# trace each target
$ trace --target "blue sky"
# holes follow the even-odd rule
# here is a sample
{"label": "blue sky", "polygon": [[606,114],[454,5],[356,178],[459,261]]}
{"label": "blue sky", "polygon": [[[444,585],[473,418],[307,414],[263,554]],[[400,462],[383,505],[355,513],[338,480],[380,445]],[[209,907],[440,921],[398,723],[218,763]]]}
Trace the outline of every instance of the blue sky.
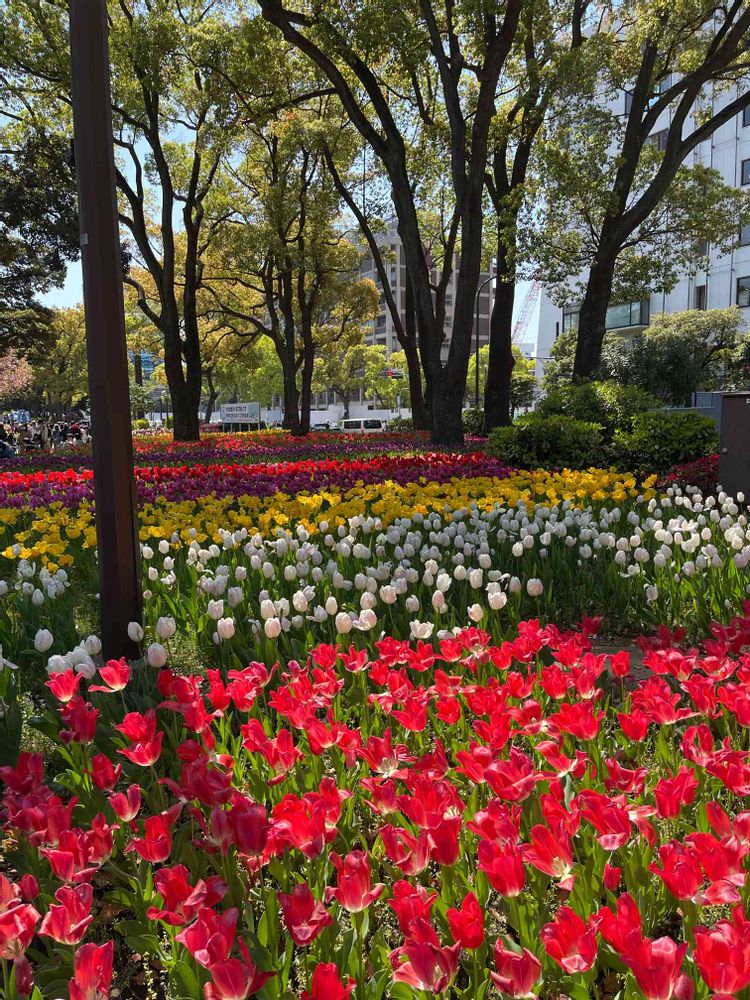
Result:
{"label": "blue sky", "polygon": [[42,302],[49,307],[65,308],[74,306],[82,302],[82,278],[80,261],[76,261],[69,266],[64,287],[54,289],[41,297]]}

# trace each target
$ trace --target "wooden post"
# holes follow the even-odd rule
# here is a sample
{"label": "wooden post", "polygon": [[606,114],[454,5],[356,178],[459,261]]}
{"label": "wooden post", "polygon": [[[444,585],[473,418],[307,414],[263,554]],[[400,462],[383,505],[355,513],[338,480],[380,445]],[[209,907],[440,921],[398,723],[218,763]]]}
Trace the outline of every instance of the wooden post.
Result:
{"label": "wooden post", "polygon": [[113,142],[106,0],[70,0],[70,21],[75,170],[77,179],[87,345],[100,588],[101,636],[105,658],[135,655],[137,648],[126,635],[129,621],[140,621],[142,604],[140,558],[136,505],[122,280],[122,263],[117,210]]}

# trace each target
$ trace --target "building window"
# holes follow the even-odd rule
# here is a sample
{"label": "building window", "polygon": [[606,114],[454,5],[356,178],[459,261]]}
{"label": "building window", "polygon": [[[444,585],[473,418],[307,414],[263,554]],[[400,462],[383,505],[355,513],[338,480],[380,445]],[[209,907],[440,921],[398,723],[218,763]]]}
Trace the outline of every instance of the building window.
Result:
{"label": "building window", "polygon": [[746,159],[742,161],[741,168],[741,184],[746,185],[750,184],[750,159]]}
{"label": "building window", "polygon": [[658,93],[661,95],[668,91],[672,84],[672,73],[668,73],[659,81],[658,88]]}
{"label": "building window", "polygon": [[577,327],[579,315],[579,306],[571,306],[563,309],[563,315],[562,328],[563,332],[567,332],[567,331]]}
{"label": "building window", "polygon": [[750,276],[737,278],[736,304],[741,307],[746,307],[750,306]]}
{"label": "building window", "polygon": [[635,326],[646,326],[649,322],[649,308],[650,304],[647,300],[612,305],[608,308],[606,318],[606,329],[616,329]]}
{"label": "building window", "polygon": [[663,152],[666,150],[669,133],[669,129],[664,129],[652,134],[647,137],[646,142],[656,148],[659,152]]}
{"label": "building window", "polygon": [[700,310],[707,310],[707,287],[704,283],[700,285],[696,285],[695,290],[695,309]]}
{"label": "building window", "polygon": [[743,127],[750,126],[750,104],[743,109]]}
{"label": "building window", "polygon": [[739,242],[740,246],[745,246],[750,245],[750,223],[746,223],[741,226]]}
{"label": "building window", "polygon": [[633,96],[632,92],[626,90],[624,93],[624,112],[626,116],[629,116],[632,108],[633,102]]}

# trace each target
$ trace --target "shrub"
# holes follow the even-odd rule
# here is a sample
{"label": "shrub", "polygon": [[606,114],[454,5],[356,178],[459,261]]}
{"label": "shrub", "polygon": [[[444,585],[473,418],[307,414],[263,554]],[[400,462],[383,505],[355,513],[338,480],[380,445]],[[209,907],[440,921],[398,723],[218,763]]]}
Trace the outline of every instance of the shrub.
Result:
{"label": "shrub", "polygon": [[712,453],[718,450],[718,433],[715,423],[709,417],[693,412],[665,412],[642,413],[634,418],[632,432],[619,432],[615,438],[615,448],[633,468],[651,471],[662,471],[680,463],[688,462]]}
{"label": "shrub", "polygon": [[542,466],[549,467],[585,468],[602,462],[605,454],[602,427],[596,423],[579,420],[563,415],[550,415],[534,413],[523,416],[511,426],[498,428],[491,432],[487,449],[490,454],[501,458],[509,464],[529,468]]}
{"label": "shrub", "polygon": [[463,427],[464,431],[467,436],[476,437],[484,436],[484,411],[479,408],[471,408],[464,411],[462,415]]}
{"label": "shrub", "polygon": [[548,393],[538,406],[538,412],[548,415],[562,415],[599,424],[607,431],[631,430],[634,417],[659,405],[657,398],[634,386],[621,385],[613,381],[593,381],[588,383],[560,385]]}
{"label": "shrub", "polygon": [[413,421],[411,417],[396,416],[388,419],[388,430],[392,432],[408,432],[413,430]]}
{"label": "shrub", "polygon": [[140,418],[132,420],[132,425],[133,429],[138,430],[145,430],[149,428],[149,421],[144,418]]}

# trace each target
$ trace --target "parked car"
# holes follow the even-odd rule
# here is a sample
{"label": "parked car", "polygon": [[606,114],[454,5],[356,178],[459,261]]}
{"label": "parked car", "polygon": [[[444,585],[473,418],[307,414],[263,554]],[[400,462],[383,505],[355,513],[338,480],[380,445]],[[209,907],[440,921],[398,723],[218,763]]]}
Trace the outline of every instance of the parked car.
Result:
{"label": "parked car", "polygon": [[369,434],[382,433],[387,430],[387,421],[380,418],[346,418],[341,421],[340,428],[343,433],[356,433]]}

